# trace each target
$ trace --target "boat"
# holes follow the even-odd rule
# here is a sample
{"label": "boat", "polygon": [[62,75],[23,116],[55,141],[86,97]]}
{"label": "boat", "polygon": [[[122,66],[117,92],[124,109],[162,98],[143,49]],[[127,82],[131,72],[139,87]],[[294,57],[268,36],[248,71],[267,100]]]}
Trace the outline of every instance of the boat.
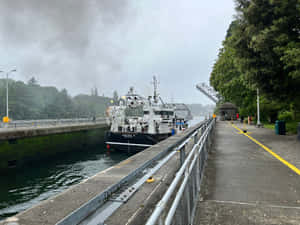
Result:
{"label": "boat", "polygon": [[154,92],[153,96],[149,96],[146,98],[136,93],[133,87],[131,87],[126,95],[122,97],[117,106],[110,106],[107,110],[107,121],[110,126],[110,130],[106,134],[106,141],[107,149],[111,149],[111,148],[129,153],[133,153],[141,151],[183,130],[187,127],[187,121],[183,118],[176,116],[176,107],[172,104],[165,104],[164,102],[158,93],[158,83],[155,75],[153,78]]}

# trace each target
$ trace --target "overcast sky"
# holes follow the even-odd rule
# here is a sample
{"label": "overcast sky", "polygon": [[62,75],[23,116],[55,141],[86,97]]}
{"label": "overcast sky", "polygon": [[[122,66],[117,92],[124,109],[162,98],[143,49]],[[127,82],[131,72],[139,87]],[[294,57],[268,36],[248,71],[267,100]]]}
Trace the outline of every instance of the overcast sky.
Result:
{"label": "overcast sky", "polygon": [[169,102],[172,98],[176,102],[211,104],[212,102],[196,89],[195,85],[200,82],[208,83],[211,70],[228,27],[233,18],[234,10],[234,0],[212,0],[208,1],[194,0],[142,0],[136,1],[114,0],[0,0],[0,70],[8,70],[16,68],[18,72],[11,75],[15,79],[27,82],[33,75],[41,85],[54,86],[60,89],[66,88],[71,95],[82,93],[90,94],[91,88],[97,87],[99,93],[110,97],[115,89],[121,95],[126,93],[130,86],[134,86],[138,93],[145,95],[151,94],[152,88],[150,83],[153,75],[157,75],[159,82],[159,90],[164,100]]}

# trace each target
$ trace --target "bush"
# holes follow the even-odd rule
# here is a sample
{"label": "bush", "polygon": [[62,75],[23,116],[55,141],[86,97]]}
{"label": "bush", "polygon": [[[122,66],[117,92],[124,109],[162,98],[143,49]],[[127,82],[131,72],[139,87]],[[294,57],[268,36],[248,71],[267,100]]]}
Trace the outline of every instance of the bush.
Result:
{"label": "bush", "polygon": [[288,111],[283,111],[279,113],[278,118],[279,120],[283,120],[287,122],[290,121],[294,120],[293,119],[292,112]]}
{"label": "bush", "polygon": [[294,121],[293,121],[286,123],[286,129],[288,133],[293,134],[297,134],[298,122]]}

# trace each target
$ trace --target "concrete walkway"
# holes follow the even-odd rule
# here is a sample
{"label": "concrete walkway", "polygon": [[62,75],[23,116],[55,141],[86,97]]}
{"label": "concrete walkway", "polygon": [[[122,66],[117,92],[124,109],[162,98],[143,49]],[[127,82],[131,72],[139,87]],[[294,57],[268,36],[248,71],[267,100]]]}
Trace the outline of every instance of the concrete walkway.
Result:
{"label": "concrete walkway", "polygon": [[[253,225],[262,224],[273,225],[277,224],[300,225],[300,143],[296,140],[296,136],[281,136],[275,135],[273,131],[263,128],[256,128],[253,126],[243,128],[242,124],[235,123],[233,125],[227,122],[218,122],[215,137],[215,142],[209,157],[206,168],[204,181],[201,188],[201,196],[198,203],[195,216],[194,225],[204,224],[215,225]],[[248,132],[246,135],[239,129],[244,129]]]}

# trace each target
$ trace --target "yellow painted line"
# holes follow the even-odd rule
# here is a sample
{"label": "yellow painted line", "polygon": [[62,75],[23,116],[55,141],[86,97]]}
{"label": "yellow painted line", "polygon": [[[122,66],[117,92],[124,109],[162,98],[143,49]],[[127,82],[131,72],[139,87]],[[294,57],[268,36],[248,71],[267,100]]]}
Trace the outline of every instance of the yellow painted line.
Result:
{"label": "yellow painted line", "polygon": [[249,135],[247,134],[249,133],[244,133],[243,131],[233,124],[232,123],[232,127],[233,127],[241,132],[239,133],[244,135],[257,144],[274,157],[288,167],[292,170],[299,175],[300,175],[300,169],[299,169],[281,157],[277,154],[275,153],[270,149],[258,141],[254,138]]}
{"label": "yellow painted line", "polygon": [[[240,134],[246,133],[242,131],[240,131],[235,133]],[[251,134],[253,132],[246,132],[247,134]]]}

